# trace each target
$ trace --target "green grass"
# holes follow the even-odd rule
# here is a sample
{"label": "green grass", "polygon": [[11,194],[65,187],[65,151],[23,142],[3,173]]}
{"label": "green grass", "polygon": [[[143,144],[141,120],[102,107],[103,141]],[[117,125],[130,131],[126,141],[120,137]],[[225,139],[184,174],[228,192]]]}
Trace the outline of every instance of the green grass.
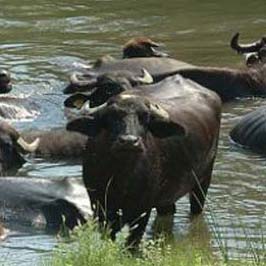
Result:
{"label": "green grass", "polygon": [[240,265],[251,266],[265,266],[266,262],[262,260],[254,260],[231,261],[222,254],[223,250],[217,256],[213,252],[210,248],[200,244],[200,241],[194,241],[190,239],[186,239],[170,242],[161,237],[156,240],[143,240],[138,253],[132,254],[125,247],[125,241],[127,234],[126,229],[120,234],[115,242],[111,241],[107,234],[100,234],[96,228],[95,224],[91,222],[81,227],[76,230],[56,248],[52,257],[49,261],[44,262],[44,265],[59,266],[106,266],[182,266],[236,266]]}

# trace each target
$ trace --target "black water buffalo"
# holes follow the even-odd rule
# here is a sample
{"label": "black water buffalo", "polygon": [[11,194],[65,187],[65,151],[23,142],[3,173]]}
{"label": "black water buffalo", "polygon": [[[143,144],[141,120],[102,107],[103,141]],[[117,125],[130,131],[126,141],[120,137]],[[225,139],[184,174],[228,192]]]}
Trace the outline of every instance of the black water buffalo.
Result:
{"label": "black water buffalo", "polygon": [[[85,136],[76,132],[69,132],[62,128],[56,128],[44,131],[42,130],[28,130],[20,133],[13,127],[4,121],[0,121],[0,175],[5,175],[11,171],[14,173],[25,163],[25,160],[21,154],[21,152],[29,152],[35,156],[50,159],[81,159],[82,155],[87,139]],[[18,147],[22,145],[22,149]]]}
{"label": "black water buffalo", "polygon": [[4,175],[9,170],[15,170],[21,167],[25,162],[25,161],[20,152],[34,152],[37,148],[39,144],[39,139],[35,139],[31,144],[27,143],[15,129],[5,121],[0,121],[0,175]]}
{"label": "black water buffalo", "polygon": [[106,218],[112,230],[110,235],[114,238],[116,233],[125,223],[131,227],[128,243],[138,243],[145,229],[152,208],[155,207],[160,215],[175,212],[175,201],[189,192],[192,215],[201,213],[210,182],[213,165],[215,158],[219,133],[221,106],[220,98],[214,93],[189,80],[184,79],[178,75],[168,78],[155,85],[146,86],[145,90],[141,89],[128,90],[110,98],[107,102],[102,105],[89,109],[86,117],[81,117],[68,123],[66,129],[79,132],[89,137],[83,159],[83,179],[92,203],[94,213],[102,223]]}
{"label": "black water buffalo", "polygon": [[102,75],[109,72],[120,72],[122,71],[128,75],[137,76],[141,76],[144,68],[153,76],[164,74],[167,76],[170,71],[170,75],[177,70],[182,69],[193,67],[193,66],[184,62],[176,60],[171,58],[165,57],[148,57],[146,58],[128,58],[121,60],[108,60],[97,66],[88,71],[84,74],[73,73],[70,78],[70,82],[63,91],[66,94],[72,94],[70,93],[89,91],[94,87],[97,82],[97,78]]}
{"label": "black water buffalo", "polygon": [[11,91],[12,87],[11,82],[11,78],[10,73],[6,70],[0,70],[0,94],[5,93],[7,93]]}
{"label": "black water buffalo", "polygon": [[64,218],[65,225],[72,229],[76,225],[79,223],[84,223],[92,214],[90,203],[85,187],[81,179],[73,178],[53,178],[27,177],[4,177],[0,178],[0,204],[1,208],[0,212],[0,216],[4,218],[5,223],[21,223],[31,225],[35,223],[39,226],[43,225],[48,228],[58,229]]}
{"label": "black water buffalo", "polygon": [[[138,85],[138,87],[153,83],[153,79],[149,73],[144,69],[143,71],[143,75],[139,76],[132,75],[133,73],[126,71],[121,71],[106,73],[98,77],[95,83],[91,85],[92,88],[95,87],[91,92],[87,93],[76,93],[67,98],[64,102],[64,106],[67,108],[71,108],[84,109],[84,105],[88,100],[91,107],[103,104],[106,101],[111,97],[120,93],[126,90],[132,89]],[[66,114],[68,117],[67,109]]]}
{"label": "black water buffalo", "polygon": [[248,148],[254,151],[262,154],[266,154],[266,137],[265,139],[266,133],[266,107],[264,106],[259,108],[254,111],[249,113],[242,118],[233,128],[230,133],[230,137],[233,142],[242,146],[243,147]]}

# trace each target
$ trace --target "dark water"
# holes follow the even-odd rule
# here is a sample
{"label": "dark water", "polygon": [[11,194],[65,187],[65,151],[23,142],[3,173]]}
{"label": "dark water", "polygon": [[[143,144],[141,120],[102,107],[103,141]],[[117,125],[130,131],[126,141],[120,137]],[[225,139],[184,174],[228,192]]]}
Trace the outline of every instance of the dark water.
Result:
{"label": "dark water", "polygon": [[[184,61],[198,65],[242,67],[242,59],[230,49],[228,43],[233,33],[241,31],[243,41],[253,41],[265,34],[266,20],[265,16],[266,0],[218,1],[209,0],[203,1],[193,0],[137,1],[107,0],[103,1],[67,0],[62,1],[42,0],[31,1],[1,0],[0,21],[0,67],[9,69],[13,77],[14,89],[12,93],[18,96],[34,99],[40,106],[40,114],[36,118],[13,122],[19,130],[31,127],[46,128],[64,125],[65,121],[62,109],[63,96],[50,94],[61,92],[70,72],[76,68],[75,63],[94,59],[107,53],[120,58],[122,44],[130,38],[137,36],[148,36],[163,45],[163,49],[174,57]],[[223,121],[218,155],[205,213],[196,231],[189,219],[188,202],[186,198],[180,200],[177,206],[173,232],[177,239],[195,237],[211,249],[220,245],[226,248],[231,258],[253,257],[251,250],[258,251],[263,249],[263,232],[265,237],[266,221],[266,159],[232,146],[228,139],[228,131],[242,115],[255,108],[264,104],[264,100],[250,99],[238,101],[224,107]],[[15,265],[36,265],[42,256],[47,256],[57,242],[56,238],[40,230],[25,227],[13,232],[5,242],[1,243],[0,255],[2,264]],[[63,162],[51,163],[40,160],[31,160],[19,173],[28,176],[81,176],[81,169],[80,165],[68,165]],[[222,241],[219,245],[215,235]]]}

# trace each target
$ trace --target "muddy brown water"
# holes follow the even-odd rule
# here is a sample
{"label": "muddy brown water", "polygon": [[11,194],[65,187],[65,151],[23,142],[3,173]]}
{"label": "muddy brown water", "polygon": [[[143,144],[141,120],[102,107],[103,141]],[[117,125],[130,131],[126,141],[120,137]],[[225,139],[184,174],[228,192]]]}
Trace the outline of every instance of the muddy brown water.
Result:
{"label": "muddy brown water", "polygon": [[[95,59],[104,54],[110,54],[116,57],[121,57],[121,45],[131,37],[146,35],[162,44],[162,49],[178,59],[197,65],[242,67],[242,58],[231,51],[228,44],[232,34],[240,30],[242,41],[253,41],[265,34],[266,21],[265,16],[266,4],[265,0],[221,1],[173,0],[159,1],[149,0],[141,1],[137,0],[129,1],[115,0],[93,1],[79,0],[75,1],[29,0],[22,1],[14,0],[10,1],[2,0],[0,14],[0,67],[9,69],[13,77],[14,88],[11,94],[36,100],[40,106],[41,113],[37,117],[13,122],[18,129],[35,128],[50,128],[64,125],[65,121],[62,109],[63,96],[51,95],[60,93],[68,79],[68,74],[77,67],[77,63]],[[189,218],[189,207],[187,197],[177,202],[177,212],[174,218],[173,234],[178,239],[196,236],[199,241],[214,249],[218,247],[217,235],[231,258],[253,257],[251,250],[263,251],[262,236],[266,228],[265,218],[266,204],[266,159],[248,151],[232,146],[228,138],[228,132],[243,114],[265,104],[263,99],[244,99],[224,106],[219,150],[205,212],[196,231]],[[10,226],[11,234],[7,240],[0,244],[0,258],[4,265],[37,265],[44,256],[49,256],[57,241],[54,235],[28,226],[15,224]],[[70,164],[63,162],[50,162],[30,158],[28,163],[20,170],[19,175],[43,177],[81,176],[81,166],[77,164]],[[152,230],[147,230],[148,238]]]}

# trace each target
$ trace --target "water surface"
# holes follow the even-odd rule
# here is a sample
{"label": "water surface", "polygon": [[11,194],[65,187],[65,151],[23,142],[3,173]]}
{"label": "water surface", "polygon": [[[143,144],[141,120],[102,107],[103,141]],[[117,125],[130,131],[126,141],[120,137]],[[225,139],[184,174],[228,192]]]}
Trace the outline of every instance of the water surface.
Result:
{"label": "water surface", "polygon": [[[196,65],[243,67],[242,58],[229,49],[229,41],[234,32],[240,31],[243,42],[258,40],[265,32],[266,21],[265,16],[266,1],[262,0],[223,1],[173,0],[160,1],[156,0],[134,1],[111,0],[95,1],[78,0],[74,1],[30,0],[20,1],[16,0],[10,1],[2,0],[0,15],[0,67],[9,69],[12,74],[14,86],[13,94],[35,100],[40,106],[41,114],[34,119],[13,122],[18,129],[35,128],[51,128],[57,126],[64,126],[65,122],[62,105],[65,96],[55,95],[61,93],[71,71],[75,70],[75,63],[93,60],[105,54],[121,57],[121,47],[129,38],[137,36],[148,36],[162,44],[162,48],[174,57]],[[234,147],[228,141],[228,132],[242,115],[264,104],[263,99],[248,99],[225,105],[223,114],[221,136],[218,155],[205,213],[200,227],[194,230],[189,218],[189,207],[187,198],[181,199],[177,205],[177,212],[175,216],[173,233],[177,239],[193,235],[198,237],[198,241],[210,245],[210,250],[218,246],[215,235],[219,235],[223,245],[228,249],[230,257],[235,258],[253,255],[248,252],[250,243],[258,250],[262,249],[261,233],[265,232],[266,188],[266,159],[247,151]],[[42,230],[38,230],[24,226],[15,228],[11,226],[12,234],[1,246],[0,253],[1,260],[9,265],[36,265],[42,256],[48,256],[57,242],[56,238]],[[49,162],[31,159],[19,173],[20,175],[49,177],[54,176],[81,176],[81,165],[70,165],[63,162]],[[247,236],[251,242],[246,242]]]}

